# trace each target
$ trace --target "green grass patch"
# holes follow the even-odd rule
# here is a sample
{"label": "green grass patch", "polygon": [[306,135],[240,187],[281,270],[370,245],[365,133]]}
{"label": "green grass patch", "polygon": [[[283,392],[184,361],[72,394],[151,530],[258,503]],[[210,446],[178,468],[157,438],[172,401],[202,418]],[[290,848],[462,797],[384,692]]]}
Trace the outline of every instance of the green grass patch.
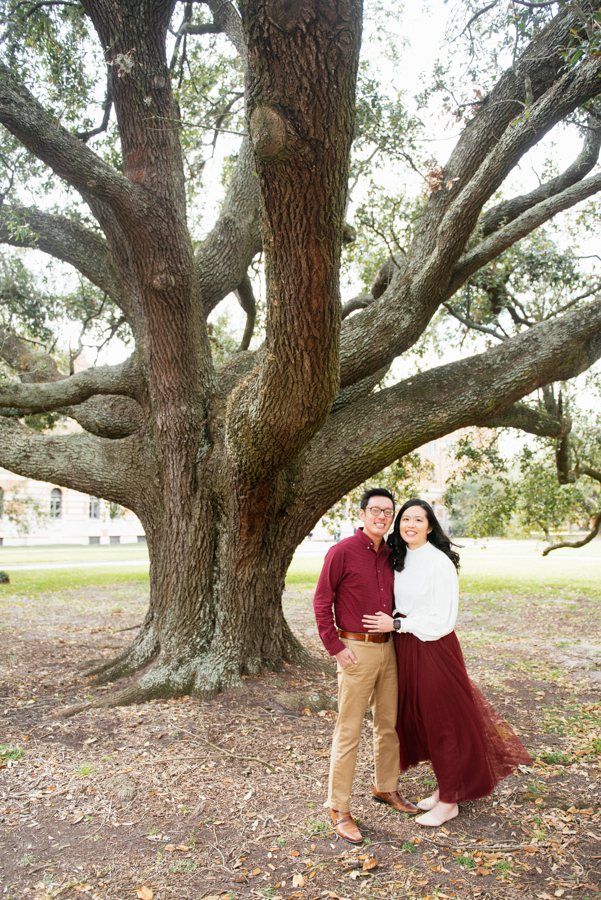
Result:
{"label": "green grass patch", "polygon": [[460,587],[463,592],[478,594],[488,592],[546,594],[569,598],[583,594],[601,600],[601,583],[597,576],[601,555],[601,543],[585,550],[559,550],[543,558],[541,554],[543,545],[527,541],[494,541],[480,547],[471,546],[459,551],[461,559]]}
{"label": "green grass patch", "polygon": [[32,594],[82,588],[89,586],[105,586],[120,583],[149,583],[149,572],[144,566],[120,567],[34,570],[20,570],[8,572],[11,583],[7,585],[0,585],[0,607],[3,598],[12,596],[16,594]]}
{"label": "green grass patch", "polygon": [[547,764],[564,765],[571,765],[574,760],[561,751],[553,751],[551,752],[545,752],[539,755],[538,758]]}
{"label": "green grass patch", "polygon": [[467,855],[460,855],[455,857],[453,861],[457,864],[466,868],[470,869],[476,867],[476,863],[472,857]]}
{"label": "green grass patch", "polygon": [[310,589],[314,590],[323,565],[323,559],[319,557],[298,557],[292,561],[286,576],[286,586],[289,590],[295,588]]}
{"label": "green grass patch", "polygon": [[[582,595],[601,600],[601,582],[597,576],[601,555],[601,540],[582,550],[558,550],[543,559],[541,555],[543,545],[530,541],[497,541],[471,545],[459,550],[461,558],[460,585],[461,592],[476,595],[489,594],[489,606],[494,603],[499,594],[505,595],[509,593],[541,595],[568,599]],[[314,590],[323,564],[322,556],[303,556],[293,559],[286,577],[286,584],[289,589]]]}
{"label": "green grass patch", "polygon": [[25,750],[21,748],[14,748],[4,745],[0,745],[0,762],[4,763],[8,760],[17,760],[23,758],[25,754]]}

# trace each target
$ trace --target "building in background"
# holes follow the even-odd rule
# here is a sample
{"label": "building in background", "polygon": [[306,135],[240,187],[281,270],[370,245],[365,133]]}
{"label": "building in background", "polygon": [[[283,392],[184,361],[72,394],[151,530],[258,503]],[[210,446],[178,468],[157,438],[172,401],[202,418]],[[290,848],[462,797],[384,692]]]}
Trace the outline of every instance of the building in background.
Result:
{"label": "building in background", "polygon": [[141,523],[134,513],[119,506],[93,496],[86,495],[73,490],[24,478],[0,468],[0,544],[30,546],[57,544],[108,544],[146,542],[146,538]]}
{"label": "building in background", "polygon": [[453,448],[456,442],[456,435],[451,434],[443,438],[432,441],[420,448],[419,452],[422,457],[432,464],[433,468],[430,480],[420,486],[419,496],[431,505],[444,530],[448,532],[450,524],[450,517],[443,501],[447,480],[451,473],[451,468],[453,460],[452,455]]}

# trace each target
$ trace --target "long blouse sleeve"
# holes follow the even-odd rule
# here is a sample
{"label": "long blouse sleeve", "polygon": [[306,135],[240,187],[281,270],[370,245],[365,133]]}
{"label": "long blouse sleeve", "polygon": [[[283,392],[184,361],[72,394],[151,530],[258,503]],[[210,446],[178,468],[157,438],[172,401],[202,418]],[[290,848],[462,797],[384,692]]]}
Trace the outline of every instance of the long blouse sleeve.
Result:
{"label": "long blouse sleeve", "polygon": [[437,640],[454,630],[458,611],[458,579],[455,567],[449,558],[428,542],[423,548],[407,552],[405,568],[402,572],[395,572],[395,604],[398,611],[406,616],[401,621],[401,633],[410,632],[423,641]]}

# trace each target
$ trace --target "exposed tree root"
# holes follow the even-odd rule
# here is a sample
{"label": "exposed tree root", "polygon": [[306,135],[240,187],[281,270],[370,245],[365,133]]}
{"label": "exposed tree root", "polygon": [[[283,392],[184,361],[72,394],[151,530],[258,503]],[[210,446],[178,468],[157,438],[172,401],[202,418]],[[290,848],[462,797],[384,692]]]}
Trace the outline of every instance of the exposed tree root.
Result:
{"label": "exposed tree root", "polygon": [[254,671],[279,671],[286,662],[318,672],[331,672],[331,665],[312,656],[284,621],[283,645],[279,659],[252,662],[245,658],[244,664],[220,650],[215,644],[204,654],[194,657],[187,655],[185,647],[182,653],[161,651],[156,633],[152,625],[145,626],[130,645],[117,657],[111,660],[90,662],[85,674],[93,677],[96,685],[109,683],[121,678],[141,673],[136,681],[121,689],[88,702],[68,707],[60,714],[65,718],[90,709],[110,708],[143,703],[150,700],[189,695],[208,701],[224,690],[246,690],[241,675],[250,669]]}
{"label": "exposed tree root", "polygon": [[94,684],[107,684],[136,673],[148,666],[155,660],[159,652],[159,642],[152,626],[144,626],[134,640],[118,657],[108,660],[91,660],[88,665],[83,667],[86,676],[94,676]]}

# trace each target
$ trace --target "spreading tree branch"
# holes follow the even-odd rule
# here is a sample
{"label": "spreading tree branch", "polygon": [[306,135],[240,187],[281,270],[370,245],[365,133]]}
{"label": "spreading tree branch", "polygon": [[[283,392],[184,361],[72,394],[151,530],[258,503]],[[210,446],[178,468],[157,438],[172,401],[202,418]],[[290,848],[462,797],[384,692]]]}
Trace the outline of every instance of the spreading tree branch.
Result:
{"label": "spreading tree branch", "polygon": [[260,214],[260,193],[250,141],[245,137],[240,148],[238,160],[217,222],[197,252],[196,269],[202,302],[207,316],[229,293],[236,290],[246,277],[248,268],[253,258],[261,249],[262,244]]}
{"label": "spreading tree branch", "polygon": [[[355,0],[339,5],[332,0],[312,6],[311,20],[290,31],[290,23],[299,21],[299,7],[280,5],[270,11],[265,29],[256,27],[258,18],[263,16],[263,0],[245,0],[240,4],[249,53],[249,129],[260,187],[267,291],[266,351],[256,371],[231,394],[228,402],[226,441],[241,477],[255,485],[289,465],[325,420],[338,389],[339,268],[344,218],[344,198],[348,180],[348,162],[355,118],[354,86],[357,76],[361,3]],[[294,65],[281,67],[282,54],[294,53]],[[305,102],[307,82],[312,84],[311,103]],[[329,65],[324,68],[316,61],[328,57]],[[338,40],[342,27],[347,38]],[[319,122],[315,116],[315,108],[320,110]]]}
{"label": "spreading tree branch", "polygon": [[516,218],[509,224],[493,233],[474,248],[464,254],[455,267],[450,284],[446,293],[450,297],[466,282],[469,277],[489,262],[496,258],[508,248],[562,211],[570,208],[601,190],[601,173],[571,186],[562,192],[539,203]]}
{"label": "spreading tree branch", "polygon": [[542,557],[547,556],[551,551],[562,548],[579,548],[584,546],[591,542],[598,535],[601,528],[601,511],[596,514],[594,519],[592,528],[585,538],[574,542],[564,541],[549,545],[542,552]]}
{"label": "spreading tree branch", "polygon": [[[55,410],[74,419],[89,433],[106,438],[122,438],[142,430],[144,426],[143,412],[139,402],[144,392],[139,371],[132,357],[119,366],[88,369],[70,378],[60,371],[53,357],[43,349],[39,349],[5,330],[0,330],[0,357],[19,375],[21,383],[11,382],[0,385],[2,416],[16,417]],[[64,405],[77,402],[76,406]],[[121,390],[121,395],[113,393]]]}
{"label": "spreading tree branch", "polygon": [[96,395],[120,395],[132,398],[140,397],[142,390],[141,379],[136,365],[131,358],[119,365],[90,368],[68,377],[63,376],[58,380],[54,380],[49,383],[34,383],[6,382],[0,386],[0,406],[19,409],[25,415],[54,411],[63,407],[77,405]]}
{"label": "spreading tree branch", "polygon": [[[464,427],[499,423],[504,413],[523,397],[545,384],[573,377],[601,357],[601,299],[558,319],[541,323],[481,354],[418,374],[394,386],[370,395],[332,414],[308,448],[303,469],[306,481],[301,492],[312,496],[323,495],[323,509],[327,509],[342,495],[400,457],[430,441]],[[522,413],[522,421],[530,428],[535,423],[529,413]],[[514,410],[513,422],[518,423],[519,413]],[[512,415],[508,412],[505,419],[508,425]],[[550,424],[541,419],[540,428]]]}
{"label": "spreading tree branch", "polygon": [[245,81],[246,83],[248,75],[248,49],[239,13],[229,0],[207,0],[207,4],[213,16],[214,26],[227,36],[237,51],[242,68]]}
{"label": "spreading tree branch", "polygon": [[0,418],[0,465],[24,477],[55,484],[106,499],[131,509],[139,515],[153,502],[154,492],[152,477],[153,464],[142,438],[133,436],[117,441],[104,439],[85,434],[59,435],[38,433],[13,420]]}
{"label": "spreading tree branch", "polygon": [[[453,273],[484,204],[523,155],[556,123],[597,94],[601,61],[593,57],[567,72],[561,53],[571,36],[571,29],[579,30],[582,24],[574,11],[566,7],[536,38],[515,65],[505,72],[465,129],[442,174],[440,187],[429,199],[406,257],[379,300],[344,322],[341,337],[341,384],[345,386],[366,377],[411,347],[422,333],[441,302],[452,295],[449,286]],[[577,186],[572,186],[561,202],[566,202]],[[527,106],[527,93],[532,95],[532,102]]]}
{"label": "spreading tree branch", "polygon": [[[67,217],[49,214],[32,207],[13,206],[3,208],[0,214],[0,242],[17,247],[25,246],[40,250],[71,265],[91,282],[105,292],[128,317],[131,313],[133,300],[114,267],[109,247],[103,237]],[[14,229],[15,223],[26,228]]]}
{"label": "spreading tree branch", "polygon": [[134,184],[106,163],[52,117],[24,86],[16,81],[13,74],[5,65],[0,63],[0,122],[30,151],[49,166],[57,175],[86,196],[92,196],[118,212],[129,222],[133,217],[139,222],[148,214],[149,198],[140,187]]}
{"label": "spreading tree branch", "polygon": [[364,293],[349,300],[343,304],[341,314],[341,320],[345,319],[353,312],[367,308],[370,304],[374,302],[374,296],[370,293]]}
{"label": "spreading tree branch", "polygon": [[254,331],[256,316],[256,303],[250,278],[247,273],[235,293],[239,303],[246,315],[246,324],[244,333],[238,351],[247,351]]}
{"label": "spreading tree branch", "polygon": [[107,73],[107,81],[106,96],[103,105],[103,117],[100,125],[86,132],[80,132],[76,135],[81,141],[85,143],[92,137],[98,134],[103,133],[107,130],[110,119],[111,111],[113,102],[111,82],[110,77],[110,73]]}
{"label": "spreading tree branch", "polygon": [[[484,203],[488,200],[527,151],[537,143],[553,127],[579,106],[598,93],[601,63],[597,57],[591,57],[580,66],[569,70],[539,99],[515,118],[465,187],[458,183],[458,196],[450,204],[440,222],[438,254],[444,257],[453,247],[459,235],[464,242],[471,232]],[[453,185],[447,188],[447,193],[452,194]]]}
{"label": "spreading tree branch", "polygon": [[222,33],[222,28],[214,23],[197,24],[187,23],[180,33],[198,36],[208,34],[213,34]]}
{"label": "spreading tree branch", "polygon": [[577,158],[563,173],[540,186],[527,194],[512,198],[499,204],[491,209],[482,218],[481,233],[485,237],[512,221],[526,211],[552,196],[562,193],[565,189],[582,180],[594,167],[598,161],[601,144],[601,124],[597,118],[589,115],[583,149]]}
{"label": "spreading tree branch", "polygon": [[496,428],[513,428],[531,434],[543,437],[558,438],[563,438],[571,427],[571,420],[563,418],[559,419],[553,416],[520,403],[516,403],[482,423],[485,427]]}
{"label": "spreading tree branch", "polygon": [[128,397],[109,394],[101,397],[96,395],[74,407],[67,406],[59,408],[58,412],[74,419],[84,430],[93,435],[109,439],[120,439],[143,431],[146,423],[141,406],[134,400]]}

